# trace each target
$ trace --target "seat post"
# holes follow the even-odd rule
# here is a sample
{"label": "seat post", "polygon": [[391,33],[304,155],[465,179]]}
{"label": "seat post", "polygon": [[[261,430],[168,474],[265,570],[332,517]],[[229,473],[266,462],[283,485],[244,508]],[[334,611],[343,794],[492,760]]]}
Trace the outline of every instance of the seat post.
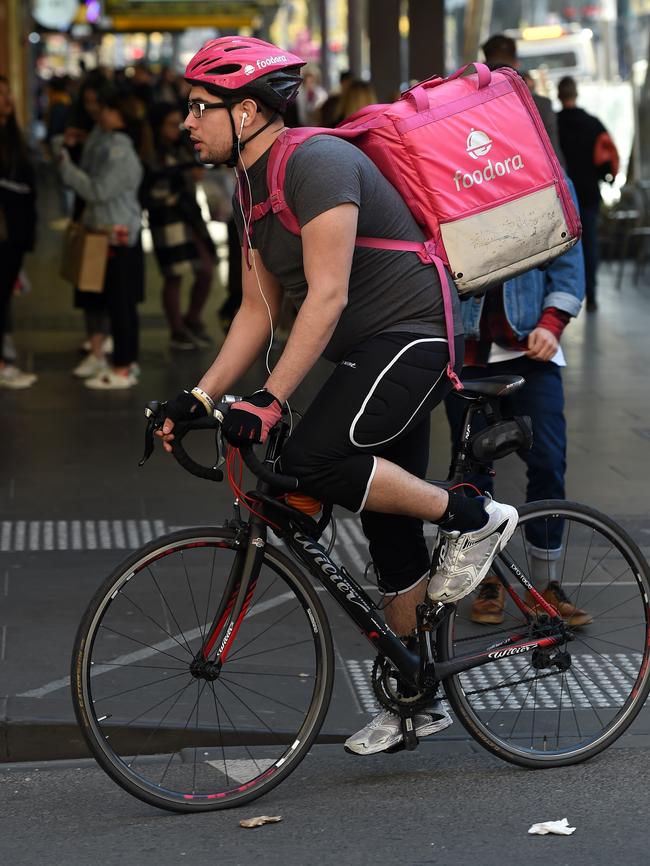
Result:
{"label": "seat post", "polygon": [[465,410],[463,417],[461,437],[457,445],[455,445],[449,470],[448,479],[449,484],[459,484],[464,480],[467,473],[466,465],[468,458],[468,443],[471,436],[474,416],[480,411],[482,400],[475,398],[469,398],[469,403]]}

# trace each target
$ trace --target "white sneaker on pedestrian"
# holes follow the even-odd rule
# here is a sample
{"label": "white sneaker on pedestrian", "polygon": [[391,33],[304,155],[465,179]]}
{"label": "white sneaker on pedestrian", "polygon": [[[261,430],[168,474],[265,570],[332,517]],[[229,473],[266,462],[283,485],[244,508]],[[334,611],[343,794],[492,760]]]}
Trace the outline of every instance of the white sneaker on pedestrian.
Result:
{"label": "white sneaker on pedestrian", "polygon": [[4,387],[12,389],[24,389],[30,387],[36,382],[38,378],[35,374],[25,372],[12,365],[6,364],[0,370],[0,387]]}
{"label": "white sneaker on pedestrian", "polygon": [[137,384],[137,378],[130,372],[125,375],[118,373],[111,369],[108,369],[94,377],[86,379],[84,383],[87,388],[98,390],[122,390],[130,388]]}
{"label": "white sneaker on pedestrian", "polygon": [[99,358],[90,352],[72,371],[72,375],[79,378],[85,379],[96,376],[108,369],[108,364],[105,358]]}
{"label": "white sneaker on pedestrian", "polygon": [[[111,335],[107,335],[104,339],[102,345],[102,350],[105,354],[109,355],[113,353],[114,344],[113,339]],[[90,339],[86,339],[83,343],[81,347],[81,351],[86,353],[90,353],[92,349],[91,343]]]}
{"label": "white sneaker on pedestrian", "polygon": [[[346,751],[359,755],[368,755],[385,751],[400,743],[403,738],[401,717],[385,709],[372,719],[365,727],[345,741],[344,747]],[[431,707],[419,713],[414,714],[415,735],[419,738],[426,737],[443,730],[452,724],[452,720],[442,701],[438,700],[433,703]]]}
{"label": "white sneaker on pedestrian", "polygon": [[486,525],[477,530],[463,533],[440,531],[439,563],[436,572],[432,575],[427,588],[427,595],[431,601],[449,603],[457,602],[475,589],[487,574],[494,558],[506,545],[514,533],[519,519],[517,509],[512,506],[487,499],[483,504],[488,517]]}

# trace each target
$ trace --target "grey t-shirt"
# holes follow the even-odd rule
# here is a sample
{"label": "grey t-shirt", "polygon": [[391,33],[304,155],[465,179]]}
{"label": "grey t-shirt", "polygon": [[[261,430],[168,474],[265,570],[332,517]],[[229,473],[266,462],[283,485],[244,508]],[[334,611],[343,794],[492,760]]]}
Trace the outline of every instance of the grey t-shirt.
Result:
{"label": "grey t-shirt", "polygon": [[[353,203],[359,207],[358,236],[415,241],[423,241],[424,237],[401,197],[368,157],[353,144],[328,135],[316,135],[299,146],[288,160],[284,191],[287,203],[302,227],[321,213],[343,203]],[[338,361],[363,340],[382,332],[403,331],[430,336],[446,336],[443,301],[436,267],[422,263],[415,253],[355,247],[349,284],[348,301],[324,354],[329,360]],[[308,289],[303,267],[301,239],[285,229],[272,213],[252,224],[252,246],[258,250],[268,271],[273,274],[299,309]],[[268,195],[266,176],[269,151],[248,170],[254,204],[265,202]],[[453,301],[455,334],[463,332],[456,289],[450,282],[450,293]],[[235,217],[241,238],[243,230],[239,205],[235,203]]]}

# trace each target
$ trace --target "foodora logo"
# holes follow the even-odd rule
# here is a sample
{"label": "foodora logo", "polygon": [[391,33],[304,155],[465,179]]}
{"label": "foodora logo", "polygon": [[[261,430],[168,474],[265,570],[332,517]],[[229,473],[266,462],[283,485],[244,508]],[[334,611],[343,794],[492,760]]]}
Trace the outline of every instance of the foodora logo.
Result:
{"label": "foodora logo", "polygon": [[[506,158],[503,161],[488,159],[485,167],[467,171],[458,168],[453,176],[453,181],[458,192],[462,189],[468,189],[476,185],[491,182],[501,177],[524,168],[522,154],[515,154]],[[465,148],[468,155],[475,160],[488,155],[494,143],[487,133],[478,130],[472,129],[468,135]]]}

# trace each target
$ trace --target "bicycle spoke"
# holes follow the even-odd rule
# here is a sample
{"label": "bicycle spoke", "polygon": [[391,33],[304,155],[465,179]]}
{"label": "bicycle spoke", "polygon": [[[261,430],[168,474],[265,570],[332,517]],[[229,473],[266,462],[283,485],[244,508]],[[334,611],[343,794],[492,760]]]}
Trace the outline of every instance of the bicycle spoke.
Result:
{"label": "bicycle spoke", "polygon": [[197,626],[201,634],[201,640],[203,644],[205,640],[204,625],[201,624],[195,599],[188,573],[183,552],[181,552],[181,560],[187,584],[189,590],[196,619]]}
{"label": "bicycle spoke", "polygon": [[255,653],[251,653],[244,656],[235,656],[227,658],[227,664],[231,661],[239,662],[262,655],[267,655],[270,653],[296,647],[307,643],[311,643],[311,639],[306,639],[301,641],[297,641],[268,649],[261,650]]}
{"label": "bicycle spoke", "polygon": [[150,575],[153,582],[161,597],[163,604],[167,609],[184,641],[189,653],[192,654],[192,652],[183,630],[178,622],[174,613],[159,585],[151,568],[146,569]]}
{"label": "bicycle spoke", "polygon": [[241,646],[237,650],[232,656],[232,660],[237,660],[239,653],[246,649],[249,645],[253,643],[265,634],[272,628],[278,625],[288,617],[295,612],[296,608],[293,608],[283,614],[275,621],[270,624],[246,643]]}
{"label": "bicycle spoke", "polygon": [[226,677],[222,676],[220,679],[232,686],[239,688],[256,695],[298,713],[302,714],[304,711],[298,708],[249,687],[235,682]]}
{"label": "bicycle spoke", "polygon": [[125,689],[121,691],[113,693],[109,695],[102,695],[100,700],[108,700],[128,694],[135,691],[139,691],[150,686],[158,684],[162,682],[168,682],[177,678],[188,675],[188,671],[187,670],[169,677],[163,677]]}
{"label": "bicycle spoke", "polygon": [[185,664],[184,660],[177,657],[161,649],[155,645],[149,644],[115,629],[102,624],[100,628],[138,644],[157,653],[160,653],[173,659],[181,664]]}
{"label": "bicycle spoke", "polygon": [[[176,637],[159,623],[150,615],[145,613],[139,605],[135,602],[122,590],[121,594],[131,604],[147,619],[151,622],[174,642],[184,651],[185,647],[180,643]],[[189,646],[185,640],[188,651],[189,650]]]}

